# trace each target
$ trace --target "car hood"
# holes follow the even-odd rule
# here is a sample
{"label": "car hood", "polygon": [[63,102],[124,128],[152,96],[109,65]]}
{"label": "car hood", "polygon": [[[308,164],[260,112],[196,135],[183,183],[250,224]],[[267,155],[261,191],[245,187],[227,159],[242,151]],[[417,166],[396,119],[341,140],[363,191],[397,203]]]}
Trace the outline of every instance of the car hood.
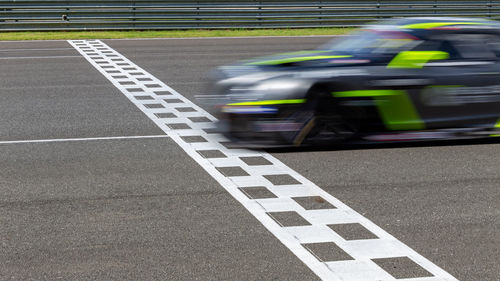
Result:
{"label": "car hood", "polygon": [[217,80],[230,78],[253,74],[257,77],[259,73],[270,72],[274,75],[278,75],[276,72],[286,73],[321,68],[325,68],[348,66],[352,66],[370,63],[369,59],[349,54],[341,53],[329,50],[309,50],[303,51],[275,54],[274,55],[259,57],[238,62],[234,64],[217,68],[216,74],[212,76],[213,80]]}
{"label": "car hood", "polygon": [[302,81],[351,75],[365,75],[366,73],[361,69],[345,68],[348,66],[354,66],[370,63],[370,60],[347,54],[342,54],[331,51],[312,50],[278,54],[241,61],[232,65],[222,66],[217,68],[209,74],[206,95],[196,97],[206,103],[214,103],[219,104],[221,99],[226,99],[228,93],[240,95],[247,95],[254,85],[272,80],[284,82],[285,81],[296,81],[301,78]]}
{"label": "car hood", "polygon": [[305,66],[312,66],[320,64],[323,64],[337,60],[341,60],[352,59],[354,56],[347,54],[340,54],[330,50],[307,50],[303,51],[284,53],[261,57],[259,57],[241,62],[242,65],[246,65],[257,66],[263,68],[275,68]]}

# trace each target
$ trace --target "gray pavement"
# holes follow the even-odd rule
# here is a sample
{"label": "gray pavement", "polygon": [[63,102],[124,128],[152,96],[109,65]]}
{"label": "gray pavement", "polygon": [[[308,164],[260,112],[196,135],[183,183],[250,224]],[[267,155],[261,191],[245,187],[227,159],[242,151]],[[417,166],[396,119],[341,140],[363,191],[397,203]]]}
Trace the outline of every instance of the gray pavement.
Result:
{"label": "gray pavement", "polygon": [[[0,280],[117,280],[315,280],[316,276],[263,227],[170,139],[162,138],[0,145]],[[358,147],[324,151],[273,151],[274,156],[374,222],[433,262],[461,280],[500,280],[499,249],[500,164],[498,143],[477,144],[466,143],[457,145],[386,147]],[[0,42],[1,80],[0,87],[0,141],[15,140],[151,135],[163,133],[86,61],[64,41],[45,42]],[[259,55],[312,48],[328,40],[325,36],[305,38],[145,40],[106,40],[107,44],[197,104],[194,95],[203,94],[205,75],[212,67]]]}
{"label": "gray pavement", "polygon": [[2,76],[0,102],[0,141],[13,140],[82,137],[91,137],[154,134],[162,133],[159,129],[145,118],[142,113],[126,99],[120,96],[120,92],[101,75],[97,73],[91,65],[82,60],[81,56],[67,43],[63,41],[51,41],[49,42],[25,42],[21,43],[7,42],[0,43],[0,72]]}
{"label": "gray pavement", "polygon": [[[278,280],[287,275],[303,280],[317,280],[312,272],[281,244],[174,143],[169,138],[155,139],[137,139],[42,143],[0,144],[0,280],[254,280],[259,279]],[[4,59],[9,65],[2,65],[1,107],[0,141],[98,137],[159,135],[163,133],[82,57],[71,58]],[[46,42],[0,43],[1,48],[62,48],[70,46],[65,42]],[[30,50],[18,51],[20,57],[30,56]]]}
{"label": "gray pavement", "polygon": [[314,276],[260,225],[190,159],[169,139],[148,140],[116,140],[62,143],[0,145],[2,160],[0,172],[1,183],[0,222],[0,280],[220,280],[259,279],[278,280],[289,273],[301,280],[314,280]]}

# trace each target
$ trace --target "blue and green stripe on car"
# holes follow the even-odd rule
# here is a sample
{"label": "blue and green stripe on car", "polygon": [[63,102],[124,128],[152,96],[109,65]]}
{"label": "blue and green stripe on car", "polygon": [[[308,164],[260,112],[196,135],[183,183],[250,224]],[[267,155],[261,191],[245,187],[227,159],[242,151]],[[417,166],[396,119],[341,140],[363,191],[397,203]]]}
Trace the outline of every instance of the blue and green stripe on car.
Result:
{"label": "blue and green stripe on car", "polygon": [[349,58],[353,56],[347,55],[313,55],[311,56],[300,56],[294,57],[280,58],[270,59],[254,62],[247,63],[247,65],[278,65],[292,63],[309,61],[318,60],[332,59],[345,58]]}
{"label": "blue and green stripe on car", "polygon": [[456,21],[452,22],[448,22],[428,22],[422,23],[408,24],[400,26],[399,27],[399,28],[404,29],[431,29],[447,27],[453,26],[468,25],[486,25],[489,23],[477,22],[460,22]]}

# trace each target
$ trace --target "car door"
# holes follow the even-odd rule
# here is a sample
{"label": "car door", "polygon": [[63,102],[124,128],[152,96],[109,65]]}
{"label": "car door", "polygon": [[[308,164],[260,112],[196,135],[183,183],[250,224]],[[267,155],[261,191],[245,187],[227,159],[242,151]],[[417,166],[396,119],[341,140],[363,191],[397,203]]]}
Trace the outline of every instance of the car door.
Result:
{"label": "car door", "polygon": [[431,61],[425,64],[422,69],[424,76],[429,78],[433,82],[418,91],[414,91],[412,98],[425,124],[427,129],[478,127],[493,127],[500,116],[500,72],[499,55],[500,39],[498,35],[491,34],[456,33],[442,36],[428,42],[437,43],[437,50],[448,53],[449,57],[445,59]]}

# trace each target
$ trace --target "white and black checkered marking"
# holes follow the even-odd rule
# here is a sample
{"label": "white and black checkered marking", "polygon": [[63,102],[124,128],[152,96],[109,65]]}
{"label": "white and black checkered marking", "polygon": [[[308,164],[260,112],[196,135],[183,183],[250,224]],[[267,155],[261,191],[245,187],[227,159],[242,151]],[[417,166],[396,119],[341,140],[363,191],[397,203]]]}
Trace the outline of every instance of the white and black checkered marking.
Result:
{"label": "white and black checkered marking", "polygon": [[[68,42],[77,50],[99,71],[168,135],[191,157],[196,161],[271,232],[315,273],[323,280],[397,280],[402,276],[408,280],[456,280],[455,278],[386,232],[382,229],[269,154],[235,147],[227,147],[228,140],[221,135],[209,132],[214,126],[215,118],[162,82],[99,40],[76,40]],[[386,271],[386,261],[409,264],[419,267],[411,277]],[[356,227],[364,232],[358,236],[352,233],[345,235],[345,226]],[[420,277],[417,272],[424,272]]]}

